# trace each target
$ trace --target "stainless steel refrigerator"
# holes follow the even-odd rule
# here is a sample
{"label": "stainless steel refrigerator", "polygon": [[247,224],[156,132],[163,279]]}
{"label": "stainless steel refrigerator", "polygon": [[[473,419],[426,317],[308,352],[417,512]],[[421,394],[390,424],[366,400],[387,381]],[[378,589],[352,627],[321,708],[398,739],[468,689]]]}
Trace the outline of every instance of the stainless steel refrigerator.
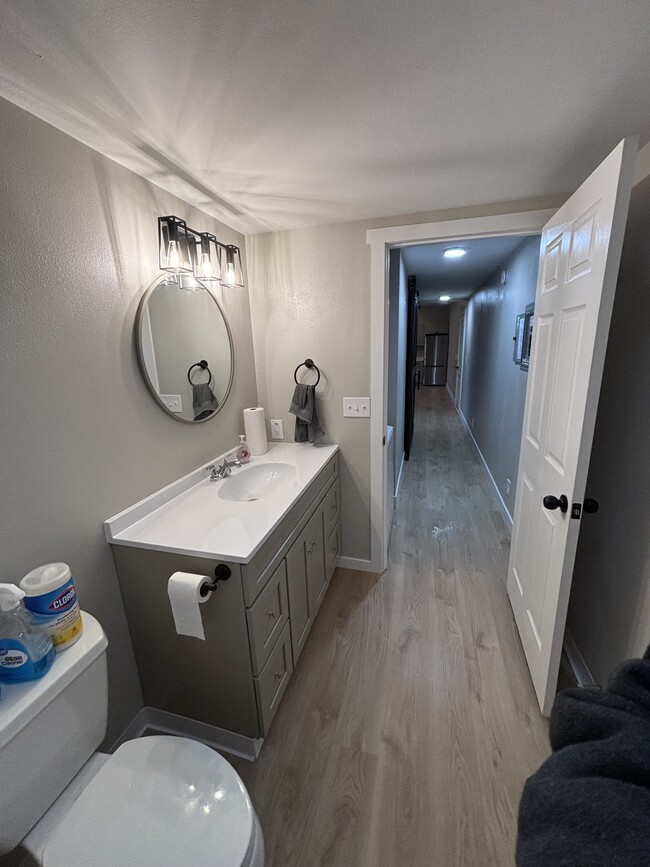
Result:
{"label": "stainless steel refrigerator", "polygon": [[431,333],[425,335],[424,378],[424,385],[445,385],[447,381],[447,372],[448,350],[449,337],[448,333]]}

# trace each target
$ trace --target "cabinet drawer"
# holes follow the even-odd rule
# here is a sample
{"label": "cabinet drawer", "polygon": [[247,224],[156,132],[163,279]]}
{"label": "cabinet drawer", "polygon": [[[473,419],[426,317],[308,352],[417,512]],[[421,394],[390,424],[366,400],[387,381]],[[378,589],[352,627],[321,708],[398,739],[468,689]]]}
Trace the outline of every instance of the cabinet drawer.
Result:
{"label": "cabinet drawer", "polygon": [[258,703],[258,709],[260,726],[263,737],[267,734],[272,720],[286,688],[293,669],[289,624],[287,623],[270,655],[268,660],[259,677],[255,678],[255,684]]}
{"label": "cabinet drawer", "polygon": [[262,669],[274,645],[288,618],[288,610],[285,560],[281,561],[267,585],[251,608],[247,609],[247,615],[253,668],[253,672],[256,676]]}
{"label": "cabinet drawer", "polygon": [[325,556],[326,580],[329,582],[336,567],[340,556],[341,544],[340,523],[338,523],[330,533],[325,545]]}
{"label": "cabinet drawer", "polygon": [[323,503],[324,517],[324,528],[326,537],[339,521],[340,510],[339,501],[339,481],[337,479],[327,493]]}

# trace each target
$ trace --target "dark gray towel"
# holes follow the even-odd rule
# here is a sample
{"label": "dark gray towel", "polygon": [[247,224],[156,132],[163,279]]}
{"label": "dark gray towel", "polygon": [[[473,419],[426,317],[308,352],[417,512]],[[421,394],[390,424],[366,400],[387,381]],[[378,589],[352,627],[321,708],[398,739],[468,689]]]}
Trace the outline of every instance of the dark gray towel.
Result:
{"label": "dark gray towel", "polygon": [[194,421],[198,421],[208,417],[217,410],[219,403],[207,382],[192,385],[193,393],[193,399]]}
{"label": "dark gray towel", "polygon": [[296,416],[295,431],[294,438],[295,442],[313,442],[325,433],[319,421],[316,406],[315,385],[297,384],[295,388],[289,411]]}
{"label": "dark gray towel", "polygon": [[650,651],[649,647],[643,660],[629,661],[616,672],[608,688],[600,693],[585,689],[568,689],[557,696],[551,715],[550,736],[553,753],[526,783],[520,804],[516,864],[520,867],[637,867],[650,864],[650,838],[648,834],[650,815]]}

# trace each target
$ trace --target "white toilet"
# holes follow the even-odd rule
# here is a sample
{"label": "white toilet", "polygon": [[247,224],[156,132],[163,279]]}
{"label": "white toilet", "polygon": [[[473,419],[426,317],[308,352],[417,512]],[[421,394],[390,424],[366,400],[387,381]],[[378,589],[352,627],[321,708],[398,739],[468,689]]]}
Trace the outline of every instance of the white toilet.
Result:
{"label": "white toilet", "polygon": [[95,752],[105,735],[107,712],[106,637],[96,619],[84,612],[84,633],[78,642],[58,656],[50,671],[40,681],[3,686],[0,710],[0,856],[20,844],[46,867],[176,867],[181,864],[215,867],[264,867],[264,846],[260,826],[243,783],[229,763],[211,748],[183,737],[153,736],[127,741],[111,756]]}

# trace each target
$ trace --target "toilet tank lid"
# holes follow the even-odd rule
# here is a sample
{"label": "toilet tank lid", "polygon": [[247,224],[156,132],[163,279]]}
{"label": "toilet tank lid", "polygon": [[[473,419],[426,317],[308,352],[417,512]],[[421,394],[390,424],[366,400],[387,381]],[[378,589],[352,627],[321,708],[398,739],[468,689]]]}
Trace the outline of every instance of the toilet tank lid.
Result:
{"label": "toilet tank lid", "polygon": [[48,673],[38,680],[21,683],[1,683],[2,694],[0,698],[0,750],[4,747],[76,678],[94,661],[104,652],[108,644],[106,636],[97,620],[90,614],[82,611],[83,632],[80,638],[70,647],[58,653],[54,662]]}

